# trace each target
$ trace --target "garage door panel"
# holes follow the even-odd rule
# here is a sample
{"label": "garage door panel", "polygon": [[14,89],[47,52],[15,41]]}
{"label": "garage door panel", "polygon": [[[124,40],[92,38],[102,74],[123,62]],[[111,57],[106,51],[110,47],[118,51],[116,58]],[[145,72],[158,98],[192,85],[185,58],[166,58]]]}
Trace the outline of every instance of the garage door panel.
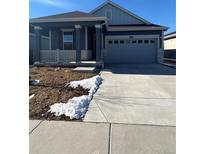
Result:
{"label": "garage door panel", "polygon": [[151,39],[136,39],[132,40],[128,39],[118,39],[114,38],[116,39],[108,39],[107,42],[107,50],[105,60],[106,63],[156,63],[157,47],[157,39],[149,38]]}

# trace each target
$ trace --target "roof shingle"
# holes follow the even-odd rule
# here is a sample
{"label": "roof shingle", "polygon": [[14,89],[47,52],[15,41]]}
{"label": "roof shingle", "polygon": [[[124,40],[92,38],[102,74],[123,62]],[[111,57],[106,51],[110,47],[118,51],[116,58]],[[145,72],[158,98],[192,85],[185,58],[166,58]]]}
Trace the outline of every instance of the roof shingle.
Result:
{"label": "roof shingle", "polygon": [[36,18],[34,19],[45,19],[60,18],[72,18],[87,17],[98,17],[95,15],[84,12],[78,11],[72,11],[74,12],[70,12],[59,14],[48,16],[47,16]]}

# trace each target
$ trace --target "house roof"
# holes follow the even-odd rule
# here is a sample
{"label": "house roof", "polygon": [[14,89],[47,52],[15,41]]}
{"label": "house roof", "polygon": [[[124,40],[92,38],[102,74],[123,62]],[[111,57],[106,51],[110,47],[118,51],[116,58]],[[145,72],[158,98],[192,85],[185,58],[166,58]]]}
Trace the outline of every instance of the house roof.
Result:
{"label": "house roof", "polygon": [[103,17],[99,17],[95,15],[89,13],[78,11],[72,11],[74,12],[70,12],[59,14],[47,16],[36,18],[30,19],[30,23],[47,22],[58,22],[75,21],[93,21],[104,20],[107,18]]}
{"label": "house roof", "polygon": [[169,33],[168,33],[163,36],[175,35],[176,35],[176,31],[173,32]]}
{"label": "house roof", "polygon": [[164,40],[175,38],[176,38],[176,31],[174,32],[169,33],[165,35],[164,36]]}
{"label": "house roof", "polygon": [[150,22],[140,17],[126,9],[111,1],[112,0],[108,0],[102,4],[90,12],[90,14],[96,13],[95,12],[103,7],[108,4],[112,5],[112,6],[116,7],[130,15],[135,18],[139,20],[140,20],[146,24],[152,24]]}
{"label": "house roof", "polygon": [[96,15],[90,14],[85,12],[77,11],[72,11],[74,12],[70,12],[58,14],[47,16],[36,18],[34,19],[45,19],[60,18],[70,18],[85,17],[96,17]]}

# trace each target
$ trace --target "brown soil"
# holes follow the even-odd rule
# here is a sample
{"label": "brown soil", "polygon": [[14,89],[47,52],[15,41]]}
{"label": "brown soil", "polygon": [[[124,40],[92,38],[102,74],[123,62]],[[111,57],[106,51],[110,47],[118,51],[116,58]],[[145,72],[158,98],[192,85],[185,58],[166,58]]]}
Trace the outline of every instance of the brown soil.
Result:
{"label": "brown soil", "polygon": [[40,83],[36,85],[31,86],[30,84],[29,89],[29,95],[35,94],[35,96],[29,100],[29,118],[32,119],[37,119],[58,120],[70,120],[69,117],[63,116],[57,117],[53,114],[46,112],[50,109],[49,106],[56,103],[61,103],[59,102],[65,103],[70,99],[74,97],[76,97],[88,94],[88,90],[83,89],[82,87],[78,87],[74,89],[73,88],[65,87],[65,84],[70,82],[71,81],[76,80],[80,80],[94,76],[97,74],[88,73],[84,73],[72,72],[71,69],[67,68],[62,68],[40,67],[31,67],[30,70],[29,74],[31,78],[31,79],[40,80]]}

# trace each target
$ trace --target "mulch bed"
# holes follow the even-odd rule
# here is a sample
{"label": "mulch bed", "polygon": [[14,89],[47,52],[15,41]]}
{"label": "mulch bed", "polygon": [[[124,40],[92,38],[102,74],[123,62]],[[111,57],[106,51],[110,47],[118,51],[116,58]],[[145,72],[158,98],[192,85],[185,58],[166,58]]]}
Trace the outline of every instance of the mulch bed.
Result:
{"label": "mulch bed", "polygon": [[67,103],[68,100],[74,97],[76,97],[88,94],[88,90],[81,88],[83,87],[78,87],[74,89],[69,87],[65,87],[65,84],[70,82],[70,81],[86,79],[96,75],[97,74],[90,73],[86,73],[72,72],[72,70],[68,68],[62,68],[42,67],[31,67],[29,70],[29,74],[31,78],[32,79],[36,80],[40,80],[40,83],[36,85],[30,85],[29,88],[29,95],[35,94],[34,98],[29,99],[29,118],[32,119],[36,119],[57,120],[70,120],[69,117],[63,116],[58,117],[53,114],[47,112],[50,108],[50,106],[56,103]]}

